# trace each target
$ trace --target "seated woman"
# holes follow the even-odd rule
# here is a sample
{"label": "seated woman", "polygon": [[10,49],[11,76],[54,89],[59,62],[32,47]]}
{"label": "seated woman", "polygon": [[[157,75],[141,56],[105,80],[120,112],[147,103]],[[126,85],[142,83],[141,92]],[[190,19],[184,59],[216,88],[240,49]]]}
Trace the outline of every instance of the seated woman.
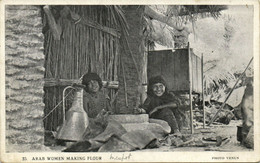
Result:
{"label": "seated woman", "polygon": [[120,152],[151,147],[154,146],[152,142],[155,142],[156,136],[150,131],[137,130],[128,132],[121,123],[115,120],[109,118],[107,115],[110,114],[110,107],[108,102],[105,97],[101,92],[100,89],[102,86],[101,79],[95,73],[89,73],[84,75],[82,83],[86,86],[85,91],[83,95],[83,106],[85,111],[88,115],[89,119],[89,124],[84,133],[82,138],[83,139],[68,145],[69,147],[63,151],[66,152],[78,152],[99,151],[103,152],[110,151]]}
{"label": "seated woman", "polygon": [[85,87],[83,94],[83,106],[89,118],[94,118],[103,110],[107,111],[111,111],[111,107],[109,102],[109,98],[107,97],[101,92],[102,84],[101,78],[95,73],[88,73],[83,76],[82,84],[86,86]]}
{"label": "seated woman", "polygon": [[142,113],[148,113],[150,117],[150,118],[159,119],[163,120],[167,122],[171,128],[171,133],[172,133],[180,135],[180,129],[182,126],[182,115],[183,113],[178,109],[179,102],[174,96],[174,95],[168,92],[165,80],[160,76],[152,77],[149,81],[148,90],[147,92],[148,96],[143,105],[137,111],[137,112]]}
{"label": "seated woman", "polygon": [[[107,124],[106,119],[111,110],[108,99],[101,91],[102,86],[102,82],[99,76],[95,73],[88,73],[83,76],[82,84],[86,87],[84,87],[84,92],[81,87],[76,93],[74,99],[81,99],[78,101],[74,101],[72,106],[66,113],[66,119],[63,123],[61,127],[59,127],[58,132],[56,138],[60,140],[69,141],[75,142],[76,141],[82,140],[88,137],[93,137],[98,134],[102,132]],[[76,86],[76,90],[78,89]],[[83,108],[82,106],[83,103]]]}

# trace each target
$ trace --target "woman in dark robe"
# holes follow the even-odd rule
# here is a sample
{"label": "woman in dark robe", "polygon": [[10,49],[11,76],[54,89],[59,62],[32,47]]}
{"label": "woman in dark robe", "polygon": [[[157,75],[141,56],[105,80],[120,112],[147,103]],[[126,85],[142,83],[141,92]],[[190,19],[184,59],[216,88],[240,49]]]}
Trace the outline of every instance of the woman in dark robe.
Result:
{"label": "woman in dark robe", "polygon": [[182,114],[183,114],[179,109],[179,102],[177,98],[172,94],[168,92],[167,86],[165,81],[161,76],[152,77],[149,81],[147,95],[148,93],[148,96],[144,103],[139,110],[139,113],[148,113],[150,118],[159,119],[163,120],[167,122],[171,128],[171,133],[178,134],[180,134],[180,130],[182,126]]}

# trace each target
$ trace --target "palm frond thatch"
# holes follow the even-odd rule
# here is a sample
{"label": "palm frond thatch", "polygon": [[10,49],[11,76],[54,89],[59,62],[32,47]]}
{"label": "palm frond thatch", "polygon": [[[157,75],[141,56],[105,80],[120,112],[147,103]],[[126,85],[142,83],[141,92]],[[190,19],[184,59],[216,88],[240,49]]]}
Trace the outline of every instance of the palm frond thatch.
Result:
{"label": "palm frond thatch", "polygon": [[[189,22],[191,22],[192,26],[192,30],[195,38],[195,31],[196,21],[203,18],[212,17],[215,19],[219,18],[221,14],[220,11],[227,9],[227,6],[223,5],[171,5],[167,6],[157,5],[152,5],[154,6],[149,6],[149,8],[155,11],[160,14],[166,16],[162,19],[158,21],[161,21],[160,24],[164,24],[162,29],[164,29],[166,25],[171,31],[171,33],[175,33],[173,32],[177,30],[174,27],[169,25],[171,23],[168,23],[174,21],[178,26],[182,26],[180,24],[183,26]],[[172,45],[173,40],[165,39],[167,40],[159,41],[158,43],[164,46],[168,46],[168,48],[171,43]],[[149,31],[152,33],[161,33],[163,32],[153,31]],[[162,34],[161,38],[165,38]],[[156,18],[152,17],[154,21]],[[151,40],[155,40],[157,39],[153,39]]]}
{"label": "palm frond thatch", "polygon": [[221,14],[220,15],[220,11],[228,9],[226,5],[183,5],[183,6],[179,12],[179,16],[192,15],[206,15],[210,16],[214,18],[218,18]]}
{"label": "palm frond thatch", "polygon": [[122,31],[123,34],[128,35],[128,31],[129,27],[126,19],[125,16],[124,9],[123,11],[122,6],[116,5],[107,5],[105,6],[109,9],[112,16],[114,20],[114,21],[119,27]]}
{"label": "palm frond thatch", "polygon": [[172,33],[172,29],[167,26],[164,26],[166,25],[158,21],[154,20],[152,20],[151,23],[153,27],[153,31],[152,31],[150,40],[153,41],[154,41],[159,44],[163,46],[165,46],[169,48],[173,48],[173,45],[174,41]]}

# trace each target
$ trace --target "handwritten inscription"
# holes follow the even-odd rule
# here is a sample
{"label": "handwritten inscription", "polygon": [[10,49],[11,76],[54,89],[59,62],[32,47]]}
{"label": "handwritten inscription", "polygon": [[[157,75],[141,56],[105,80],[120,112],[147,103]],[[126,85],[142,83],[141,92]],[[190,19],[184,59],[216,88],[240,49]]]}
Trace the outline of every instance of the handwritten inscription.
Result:
{"label": "handwritten inscription", "polygon": [[124,154],[120,155],[110,154],[110,160],[120,161],[129,160],[130,160],[132,155],[131,154],[131,153],[127,154]]}

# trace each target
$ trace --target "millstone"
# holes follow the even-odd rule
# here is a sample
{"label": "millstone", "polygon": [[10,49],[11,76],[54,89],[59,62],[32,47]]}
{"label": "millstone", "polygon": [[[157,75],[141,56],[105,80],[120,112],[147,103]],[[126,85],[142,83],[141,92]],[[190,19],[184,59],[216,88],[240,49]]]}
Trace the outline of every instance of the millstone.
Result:
{"label": "millstone", "polygon": [[121,125],[129,132],[137,130],[148,130],[155,134],[158,137],[162,137],[169,133],[169,132],[164,129],[160,124],[154,123],[150,123],[147,122],[143,123],[137,123],[139,124],[133,123],[125,123]]}
{"label": "millstone", "polygon": [[149,117],[148,114],[140,114],[136,115],[128,114],[121,114],[119,115],[109,115],[109,119],[112,119],[118,121],[120,123],[144,123],[149,121]]}

